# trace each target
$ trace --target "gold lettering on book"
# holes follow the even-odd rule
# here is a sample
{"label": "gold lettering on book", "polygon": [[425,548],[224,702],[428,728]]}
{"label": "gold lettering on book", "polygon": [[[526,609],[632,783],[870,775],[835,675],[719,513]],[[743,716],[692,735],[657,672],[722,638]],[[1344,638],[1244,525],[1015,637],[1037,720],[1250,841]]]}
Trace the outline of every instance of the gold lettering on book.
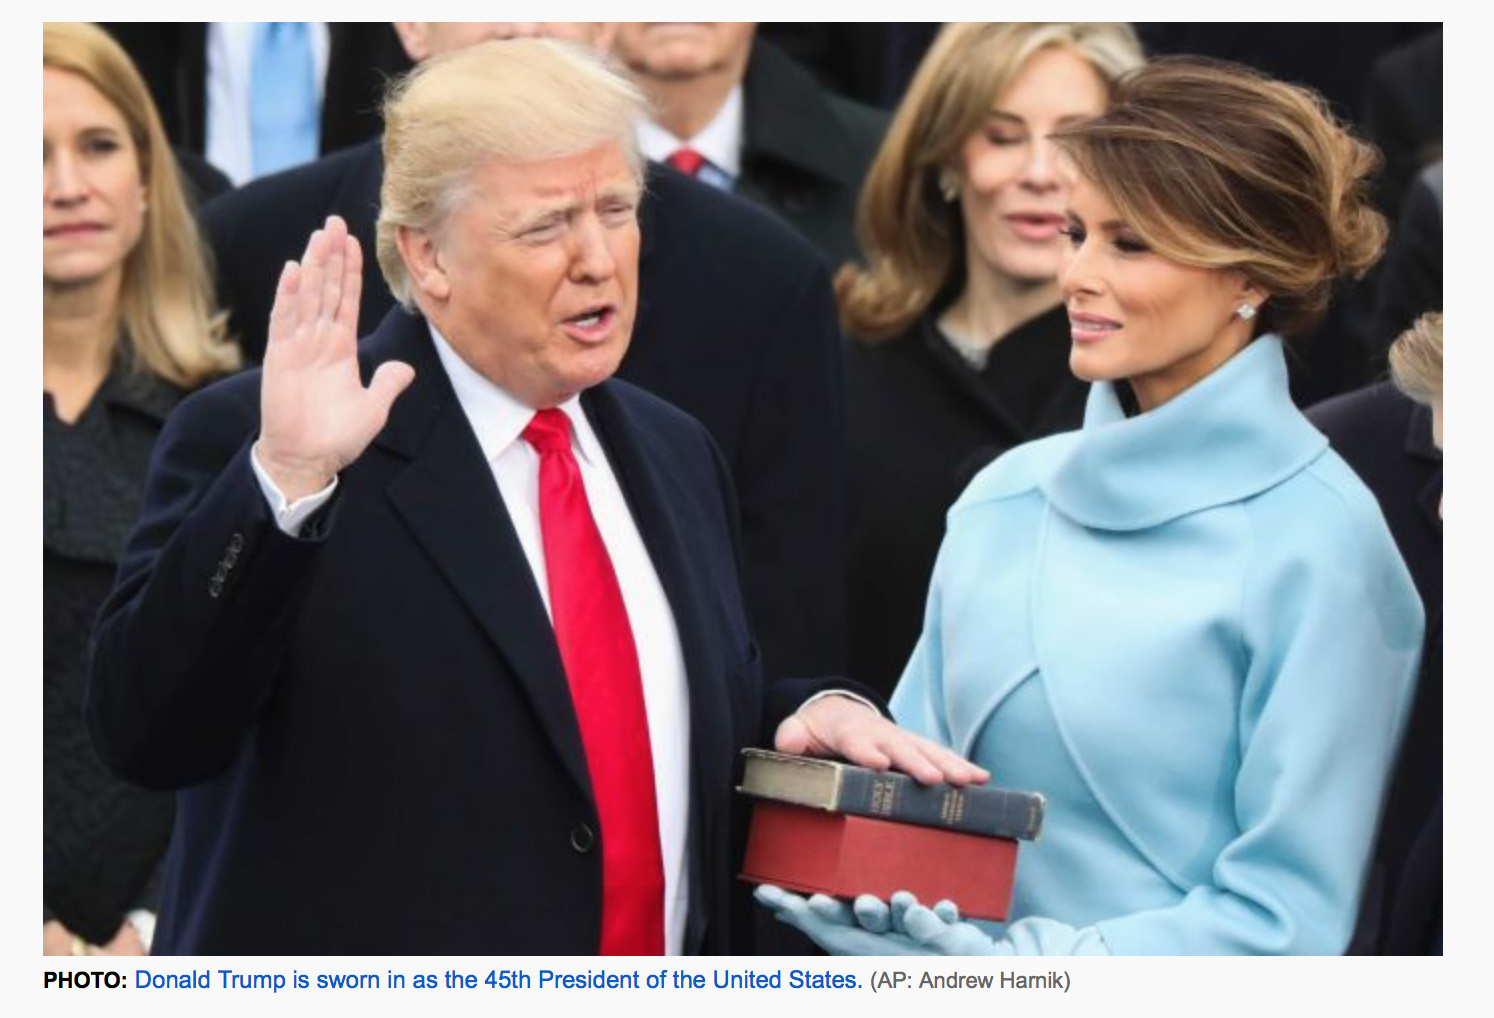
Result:
{"label": "gold lettering on book", "polygon": [[964,817],[966,806],[966,798],[961,789],[949,789],[942,798],[940,805],[940,819],[943,824],[951,826],[957,825]]}
{"label": "gold lettering on book", "polygon": [[880,778],[873,781],[871,801],[871,812],[876,815],[885,816],[891,816],[894,809],[898,785],[895,781]]}

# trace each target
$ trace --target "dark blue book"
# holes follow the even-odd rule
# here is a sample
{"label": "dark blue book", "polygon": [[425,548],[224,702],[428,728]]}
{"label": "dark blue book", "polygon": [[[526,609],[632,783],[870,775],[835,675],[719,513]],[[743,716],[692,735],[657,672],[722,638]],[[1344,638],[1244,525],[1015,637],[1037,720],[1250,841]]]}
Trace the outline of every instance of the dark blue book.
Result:
{"label": "dark blue book", "polygon": [[922,785],[908,775],[892,771],[880,772],[841,761],[782,754],[758,749],[744,749],[745,771],[740,791],[751,796],[833,812],[847,813],[992,837],[1029,840],[1038,838],[1044,817],[1045,799],[1040,793],[982,786]]}

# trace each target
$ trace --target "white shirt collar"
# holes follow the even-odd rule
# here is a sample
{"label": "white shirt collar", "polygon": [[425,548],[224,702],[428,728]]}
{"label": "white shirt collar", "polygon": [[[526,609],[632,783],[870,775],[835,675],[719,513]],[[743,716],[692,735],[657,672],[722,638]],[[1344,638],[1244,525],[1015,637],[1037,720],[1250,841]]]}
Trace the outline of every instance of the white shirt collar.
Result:
{"label": "white shirt collar", "polygon": [[[519,440],[536,412],[475,370],[455,351],[433,323],[427,321],[436,351],[457,398],[474,431],[486,462],[491,463]],[[558,406],[571,419],[574,448],[588,464],[606,463],[598,440],[580,404],[579,395]]]}
{"label": "white shirt collar", "polygon": [[740,84],[732,89],[722,107],[706,127],[692,138],[680,139],[651,121],[640,121],[637,132],[640,148],[649,159],[661,162],[679,148],[688,147],[700,153],[713,165],[733,178],[739,177],[744,126],[743,90]]}

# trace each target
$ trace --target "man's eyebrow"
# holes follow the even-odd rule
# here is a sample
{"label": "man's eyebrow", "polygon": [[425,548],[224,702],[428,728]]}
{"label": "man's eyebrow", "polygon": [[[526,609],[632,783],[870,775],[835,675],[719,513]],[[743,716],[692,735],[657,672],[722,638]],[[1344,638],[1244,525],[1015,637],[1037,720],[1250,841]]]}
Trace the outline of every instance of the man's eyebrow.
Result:
{"label": "man's eyebrow", "polygon": [[602,186],[598,192],[599,196],[606,198],[624,197],[635,200],[641,198],[642,190],[641,184],[631,181],[621,181]]}
{"label": "man's eyebrow", "polygon": [[552,220],[558,221],[569,217],[579,207],[575,201],[562,201],[551,204],[517,210],[510,215],[499,220],[495,227],[502,233],[509,235],[516,235],[536,226],[543,225]]}
{"label": "man's eyebrow", "polygon": [[[495,225],[501,233],[512,236],[533,228],[569,218],[581,210],[586,204],[572,197],[568,197],[549,204],[541,204],[516,211]],[[635,203],[641,199],[642,189],[640,185],[631,182],[621,183],[601,187],[597,193],[598,200],[615,200],[621,198]]]}

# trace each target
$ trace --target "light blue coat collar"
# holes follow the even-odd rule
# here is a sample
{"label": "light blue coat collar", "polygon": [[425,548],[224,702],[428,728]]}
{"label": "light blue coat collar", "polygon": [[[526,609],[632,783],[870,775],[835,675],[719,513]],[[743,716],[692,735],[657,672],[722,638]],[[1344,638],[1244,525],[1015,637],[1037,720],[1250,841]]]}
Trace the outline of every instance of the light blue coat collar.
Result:
{"label": "light blue coat collar", "polygon": [[1068,456],[1042,485],[1050,502],[1058,511],[1083,526],[1114,531],[1142,530],[1206,508],[1242,500],[1282,483],[1324,452],[1328,442],[1291,403],[1282,341],[1273,334],[1258,338],[1221,367],[1177,397],[1154,410],[1127,419],[1112,382],[1096,382],[1089,393],[1083,429]]}

